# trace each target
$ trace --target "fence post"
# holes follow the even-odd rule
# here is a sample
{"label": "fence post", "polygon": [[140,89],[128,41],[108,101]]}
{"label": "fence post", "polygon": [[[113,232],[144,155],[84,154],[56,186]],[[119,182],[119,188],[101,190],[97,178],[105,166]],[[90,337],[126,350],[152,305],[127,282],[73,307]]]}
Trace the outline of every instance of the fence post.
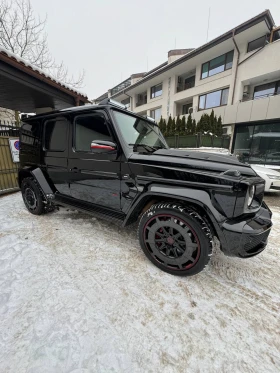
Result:
{"label": "fence post", "polygon": [[201,145],[201,140],[202,140],[201,136],[202,136],[200,132],[198,133],[197,134],[197,146],[195,147],[199,148]]}
{"label": "fence post", "polygon": [[225,136],[222,135],[222,142],[221,147],[224,148],[224,140]]}
{"label": "fence post", "polygon": [[177,134],[175,134],[175,148],[178,148],[179,139],[179,135]]}

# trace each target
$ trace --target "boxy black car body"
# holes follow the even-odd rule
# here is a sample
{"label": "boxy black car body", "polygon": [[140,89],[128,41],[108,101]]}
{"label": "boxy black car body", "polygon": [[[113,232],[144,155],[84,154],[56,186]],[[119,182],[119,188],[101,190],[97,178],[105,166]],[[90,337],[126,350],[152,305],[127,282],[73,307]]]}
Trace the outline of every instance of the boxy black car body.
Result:
{"label": "boxy black car body", "polygon": [[[145,254],[153,256],[152,261],[162,269],[170,273],[182,275],[198,273],[202,268],[194,269],[198,256],[189,256],[190,262],[179,261],[178,256],[188,258],[183,252],[189,239],[179,227],[183,227],[191,239],[189,244],[201,257],[203,243],[200,239],[200,232],[193,227],[198,223],[202,231],[206,229],[210,247],[212,243],[212,236],[218,236],[223,254],[245,258],[259,254],[265,248],[271,227],[271,212],[263,201],[264,182],[250,166],[242,163],[235,156],[194,151],[169,149],[156,124],[107,101],[95,106],[78,107],[31,117],[25,120],[21,127],[20,144],[20,166],[18,178],[26,206],[33,213],[37,211],[33,199],[31,184],[23,187],[24,180],[31,180],[39,189],[44,211],[52,210],[55,205],[69,206],[108,219],[125,226],[134,222],[141,216],[145,215],[144,222],[139,228],[140,242]],[[151,230],[158,244],[154,245],[149,240]],[[195,223],[189,222],[181,214],[187,214]],[[185,239],[183,246],[180,231]],[[159,216],[152,221],[148,217]],[[206,255],[211,255],[210,248]],[[175,209],[177,214],[171,212]]]}

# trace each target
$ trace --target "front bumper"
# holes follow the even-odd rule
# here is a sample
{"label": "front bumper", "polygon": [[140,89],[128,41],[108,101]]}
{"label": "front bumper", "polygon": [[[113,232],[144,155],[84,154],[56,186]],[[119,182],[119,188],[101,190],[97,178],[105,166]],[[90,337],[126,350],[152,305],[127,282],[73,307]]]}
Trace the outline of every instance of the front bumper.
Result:
{"label": "front bumper", "polygon": [[242,258],[247,258],[258,254],[264,250],[267,244],[267,240],[272,226],[272,220],[271,222],[272,213],[265,203],[263,202],[262,206],[258,212],[252,217],[245,219],[232,219],[224,222],[221,227],[224,237],[224,242],[221,248],[225,255],[232,256],[236,256]]}
{"label": "front bumper", "polygon": [[270,190],[280,190],[280,180],[272,180],[272,183],[270,187]]}

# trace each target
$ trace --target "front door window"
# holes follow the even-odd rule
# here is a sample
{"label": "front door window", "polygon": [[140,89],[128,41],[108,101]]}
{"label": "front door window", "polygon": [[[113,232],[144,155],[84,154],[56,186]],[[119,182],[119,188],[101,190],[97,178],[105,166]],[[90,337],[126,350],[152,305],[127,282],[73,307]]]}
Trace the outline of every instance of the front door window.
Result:
{"label": "front door window", "polygon": [[76,118],[75,125],[75,141],[74,145],[76,151],[86,152],[90,152],[90,146],[92,141],[97,140],[101,140],[112,141],[107,125],[105,124],[105,120],[102,115],[96,114],[98,115],[90,115],[80,116]]}

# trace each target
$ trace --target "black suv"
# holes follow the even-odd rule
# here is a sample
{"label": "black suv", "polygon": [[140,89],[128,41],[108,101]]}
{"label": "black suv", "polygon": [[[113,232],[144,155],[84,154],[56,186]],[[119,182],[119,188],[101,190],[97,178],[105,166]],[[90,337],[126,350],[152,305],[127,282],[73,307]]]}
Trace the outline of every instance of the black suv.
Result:
{"label": "black suv", "polygon": [[231,155],[220,155],[194,151],[170,149],[154,120],[134,114],[121,105],[109,100],[104,100],[98,105],[76,107],[27,118],[22,125],[20,137],[20,166],[18,180],[26,207],[32,213],[38,215],[54,210],[58,206],[66,206],[96,215],[126,226],[139,220],[138,232],[140,244],[146,256],[159,268],[174,275],[192,275],[201,271],[207,264],[211,255],[213,235],[219,238],[221,249],[226,255],[247,258],[258,254],[265,248],[272,224],[270,211],[263,201],[264,182],[253,170],[250,166],[239,162],[237,158]]}

